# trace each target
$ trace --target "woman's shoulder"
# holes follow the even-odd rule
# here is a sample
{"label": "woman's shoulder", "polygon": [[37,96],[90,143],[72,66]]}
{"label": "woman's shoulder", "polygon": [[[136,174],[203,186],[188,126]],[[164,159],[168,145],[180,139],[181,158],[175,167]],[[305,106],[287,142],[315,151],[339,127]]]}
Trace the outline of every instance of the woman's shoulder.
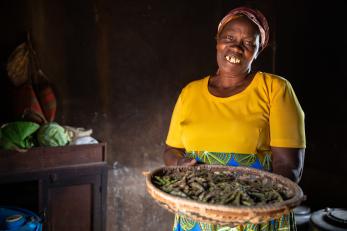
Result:
{"label": "woman's shoulder", "polygon": [[188,90],[188,92],[195,91],[201,91],[201,89],[203,89],[205,82],[208,81],[209,76],[206,76],[200,79],[194,80],[185,85],[185,87],[181,90],[187,92]]}
{"label": "woman's shoulder", "polygon": [[288,82],[288,81],[285,77],[277,75],[272,73],[264,72],[259,71],[258,74],[264,81],[268,81],[283,82]]}
{"label": "woman's shoulder", "polygon": [[261,80],[261,82],[267,86],[278,87],[284,87],[288,85],[288,84],[290,85],[289,81],[285,78],[285,77],[270,73],[264,72],[260,72],[260,71],[256,74],[258,74],[258,76]]}

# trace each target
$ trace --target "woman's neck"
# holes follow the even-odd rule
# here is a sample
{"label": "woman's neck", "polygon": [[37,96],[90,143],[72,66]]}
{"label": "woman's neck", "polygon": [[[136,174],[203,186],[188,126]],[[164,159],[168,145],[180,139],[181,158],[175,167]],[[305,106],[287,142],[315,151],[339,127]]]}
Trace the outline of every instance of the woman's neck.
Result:
{"label": "woman's neck", "polygon": [[213,95],[219,97],[228,97],[239,93],[243,91],[251,82],[255,74],[253,73],[247,73],[244,75],[226,75],[220,72],[219,72],[214,76],[213,76],[209,79],[208,88],[209,92]]}
{"label": "woman's neck", "polygon": [[240,74],[236,74],[219,72],[214,76],[214,80],[213,81],[215,86],[217,86],[220,88],[227,88],[240,86],[248,82],[249,82],[250,77],[252,77],[252,76],[251,72],[244,73]]}

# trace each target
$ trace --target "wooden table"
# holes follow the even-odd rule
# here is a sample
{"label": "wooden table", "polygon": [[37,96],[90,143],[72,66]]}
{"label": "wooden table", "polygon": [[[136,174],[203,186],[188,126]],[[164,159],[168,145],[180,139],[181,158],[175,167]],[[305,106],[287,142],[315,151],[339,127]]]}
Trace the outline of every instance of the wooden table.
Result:
{"label": "wooden table", "polygon": [[9,205],[28,209],[42,216],[44,220],[43,225],[43,230],[54,231],[63,231],[67,230],[76,231],[80,230],[83,231],[102,231],[106,230],[106,210],[107,180],[106,143],[100,143],[98,144],[79,145],[60,147],[43,147],[33,148],[28,151],[23,153],[11,151],[0,151],[0,205]]}

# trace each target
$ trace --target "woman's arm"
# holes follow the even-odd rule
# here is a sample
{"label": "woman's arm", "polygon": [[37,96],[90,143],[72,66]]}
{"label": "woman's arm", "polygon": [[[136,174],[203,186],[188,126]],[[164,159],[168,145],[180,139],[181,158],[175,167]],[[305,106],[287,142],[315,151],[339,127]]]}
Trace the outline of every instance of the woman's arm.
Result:
{"label": "woman's arm", "polygon": [[301,148],[289,148],[271,147],[272,153],[272,169],[274,173],[287,177],[293,181],[297,183],[300,181],[302,174],[303,170],[305,153],[305,149]]}
{"label": "woman's arm", "polygon": [[164,150],[163,156],[164,162],[166,166],[169,166],[174,165],[172,166],[180,165],[184,165],[188,166],[190,165],[194,165],[197,163],[195,159],[189,158],[184,157],[185,150],[183,149],[173,147],[166,145],[165,152]]}

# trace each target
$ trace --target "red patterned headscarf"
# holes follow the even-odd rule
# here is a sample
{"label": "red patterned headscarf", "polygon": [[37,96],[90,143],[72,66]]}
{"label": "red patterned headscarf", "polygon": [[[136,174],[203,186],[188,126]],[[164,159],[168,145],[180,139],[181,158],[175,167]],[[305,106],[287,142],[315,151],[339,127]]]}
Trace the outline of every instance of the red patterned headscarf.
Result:
{"label": "red patterned headscarf", "polygon": [[252,21],[258,26],[260,32],[261,40],[261,50],[262,50],[267,46],[269,38],[269,28],[268,23],[264,15],[259,11],[258,10],[246,7],[239,7],[230,11],[221,21],[218,26],[218,30],[217,35],[217,37],[227,23],[234,19],[239,17],[239,15],[243,15],[245,16]]}

